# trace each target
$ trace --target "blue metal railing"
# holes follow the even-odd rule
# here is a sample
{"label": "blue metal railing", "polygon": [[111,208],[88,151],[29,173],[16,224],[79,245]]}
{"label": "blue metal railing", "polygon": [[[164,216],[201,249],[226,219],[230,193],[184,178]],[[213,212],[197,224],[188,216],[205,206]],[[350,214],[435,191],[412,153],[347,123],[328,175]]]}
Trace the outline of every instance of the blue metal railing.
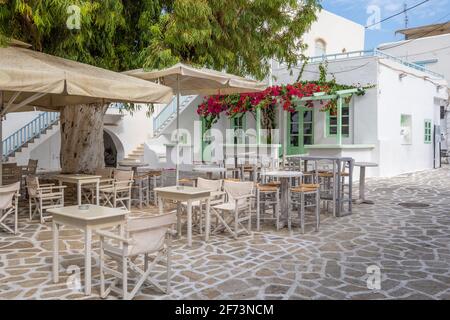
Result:
{"label": "blue metal railing", "polygon": [[308,62],[312,63],[317,62],[331,61],[333,60],[353,58],[360,57],[367,57],[374,56],[383,58],[391,60],[401,64],[412,68],[422,72],[427,73],[437,78],[442,79],[445,77],[443,75],[430,70],[419,64],[406,61],[398,57],[393,56],[382,51],[376,49],[370,50],[356,51],[344,53],[332,54],[312,57],[308,58]]}
{"label": "blue metal railing", "polygon": [[[175,112],[176,114],[177,104],[177,99],[175,96],[170,103],[166,105],[162,111],[153,119],[153,130],[156,132]],[[185,105],[188,101],[189,100],[193,99],[194,96],[181,96],[180,103],[180,109],[182,110]]]}
{"label": "blue metal railing", "polygon": [[48,128],[59,121],[60,115],[58,112],[43,112],[30,122],[3,140],[3,157],[6,158],[11,155],[32,139],[37,137],[41,134]]}

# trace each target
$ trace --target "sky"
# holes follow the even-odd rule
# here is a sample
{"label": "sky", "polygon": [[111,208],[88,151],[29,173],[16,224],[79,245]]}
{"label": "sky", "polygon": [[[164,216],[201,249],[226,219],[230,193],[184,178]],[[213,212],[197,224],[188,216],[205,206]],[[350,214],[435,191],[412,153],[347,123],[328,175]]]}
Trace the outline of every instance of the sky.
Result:
{"label": "sky", "polygon": [[[409,8],[423,1],[424,0],[322,0],[322,5],[324,9],[363,25],[367,26],[399,12],[403,10],[405,2]],[[409,20],[409,27],[413,27],[450,21],[450,0],[430,0],[430,1],[418,7],[407,12]],[[402,14],[398,16],[368,29],[366,29],[366,49],[372,49],[382,43],[403,40],[403,36],[399,34],[395,35],[395,31],[405,28],[405,15]]]}

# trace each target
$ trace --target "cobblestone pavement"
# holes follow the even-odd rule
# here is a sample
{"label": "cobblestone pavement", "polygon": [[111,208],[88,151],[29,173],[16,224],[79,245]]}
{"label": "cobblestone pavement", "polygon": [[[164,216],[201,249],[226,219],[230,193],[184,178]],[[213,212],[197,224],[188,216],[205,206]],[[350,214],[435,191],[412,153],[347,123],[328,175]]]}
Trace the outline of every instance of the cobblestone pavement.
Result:
{"label": "cobblestone pavement", "polygon": [[[320,232],[315,233],[309,225],[306,235],[301,235],[297,229],[292,235],[286,230],[277,232],[266,226],[262,232],[234,240],[225,234],[214,236],[206,245],[199,236],[195,236],[193,248],[185,247],[186,239],[182,238],[174,242],[172,291],[170,295],[165,295],[148,286],[144,286],[137,298],[142,299],[450,299],[450,170],[443,169],[386,179],[369,179],[368,184],[368,198],[375,200],[375,205],[356,205],[353,215],[342,218],[334,218],[324,214]],[[51,232],[49,224],[30,223],[26,218],[27,209],[23,208],[20,223],[20,233],[15,237],[0,230],[0,299],[98,299],[98,268],[93,269],[93,295],[89,297],[67,285],[67,280],[76,277],[73,266],[83,266],[83,245],[81,232],[71,229],[63,229],[61,244],[62,269],[60,283],[54,285],[51,279]],[[371,266],[378,266],[381,272],[381,289],[368,289],[367,283],[368,277],[367,268]],[[154,213],[156,209],[150,208],[146,212]]]}

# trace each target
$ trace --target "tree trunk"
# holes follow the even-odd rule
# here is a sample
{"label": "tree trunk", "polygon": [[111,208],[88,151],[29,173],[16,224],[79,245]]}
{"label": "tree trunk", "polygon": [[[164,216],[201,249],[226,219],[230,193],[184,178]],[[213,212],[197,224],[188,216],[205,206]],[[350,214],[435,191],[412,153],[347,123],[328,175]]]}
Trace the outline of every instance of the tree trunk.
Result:
{"label": "tree trunk", "polygon": [[104,154],[103,123],[104,115],[108,107],[107,105],[99,104],[91,104],[87,105],[67,106],[61,110],[60,120],[61,128],[61,150],[60,157],[62,173],[92,173],[98,168],[104,167]]}

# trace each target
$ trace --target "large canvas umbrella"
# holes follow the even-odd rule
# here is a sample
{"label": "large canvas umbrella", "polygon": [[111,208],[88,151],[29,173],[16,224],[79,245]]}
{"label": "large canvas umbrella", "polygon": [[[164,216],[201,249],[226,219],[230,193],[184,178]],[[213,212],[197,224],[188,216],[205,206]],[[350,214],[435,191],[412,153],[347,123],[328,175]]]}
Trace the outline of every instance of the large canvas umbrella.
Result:
{"label": "large canvas umbrella", "polygon": [[91,103],[125,102],[142,103],[169,103],[174,93],[171,88],[139,79],[119,73],[34,51],[26,48],[26,44],[15,41],[8,47],[0,48],[0,149],[2,153],[0,160],[0,186],[1,184],[1,162],[3,158],[3,152],[1,128],[1,121],[6,113],[13,112],[38,110],[59,110],[62,106]]}
{"label": "large canvas umbrella", "polygon": [[[256,92],[266,89],[266,84],[234,75],[205,68],[197,68],[181,63],[179,63],[171,67],[163,70],[146,71],[143,69],[132,70],[124,73],[126,74],[150,81],[161,80],[163,84],[174,89],[177,95],[177,119],[176,121],[177,133],[179,129],[180,93],[188,95],[203,95],[226,94]],[[179,174],[178,156],[179,154],[179,140],[177,136],[176,146],[177,144],[176,157],[176,183],[178,186]]]}

